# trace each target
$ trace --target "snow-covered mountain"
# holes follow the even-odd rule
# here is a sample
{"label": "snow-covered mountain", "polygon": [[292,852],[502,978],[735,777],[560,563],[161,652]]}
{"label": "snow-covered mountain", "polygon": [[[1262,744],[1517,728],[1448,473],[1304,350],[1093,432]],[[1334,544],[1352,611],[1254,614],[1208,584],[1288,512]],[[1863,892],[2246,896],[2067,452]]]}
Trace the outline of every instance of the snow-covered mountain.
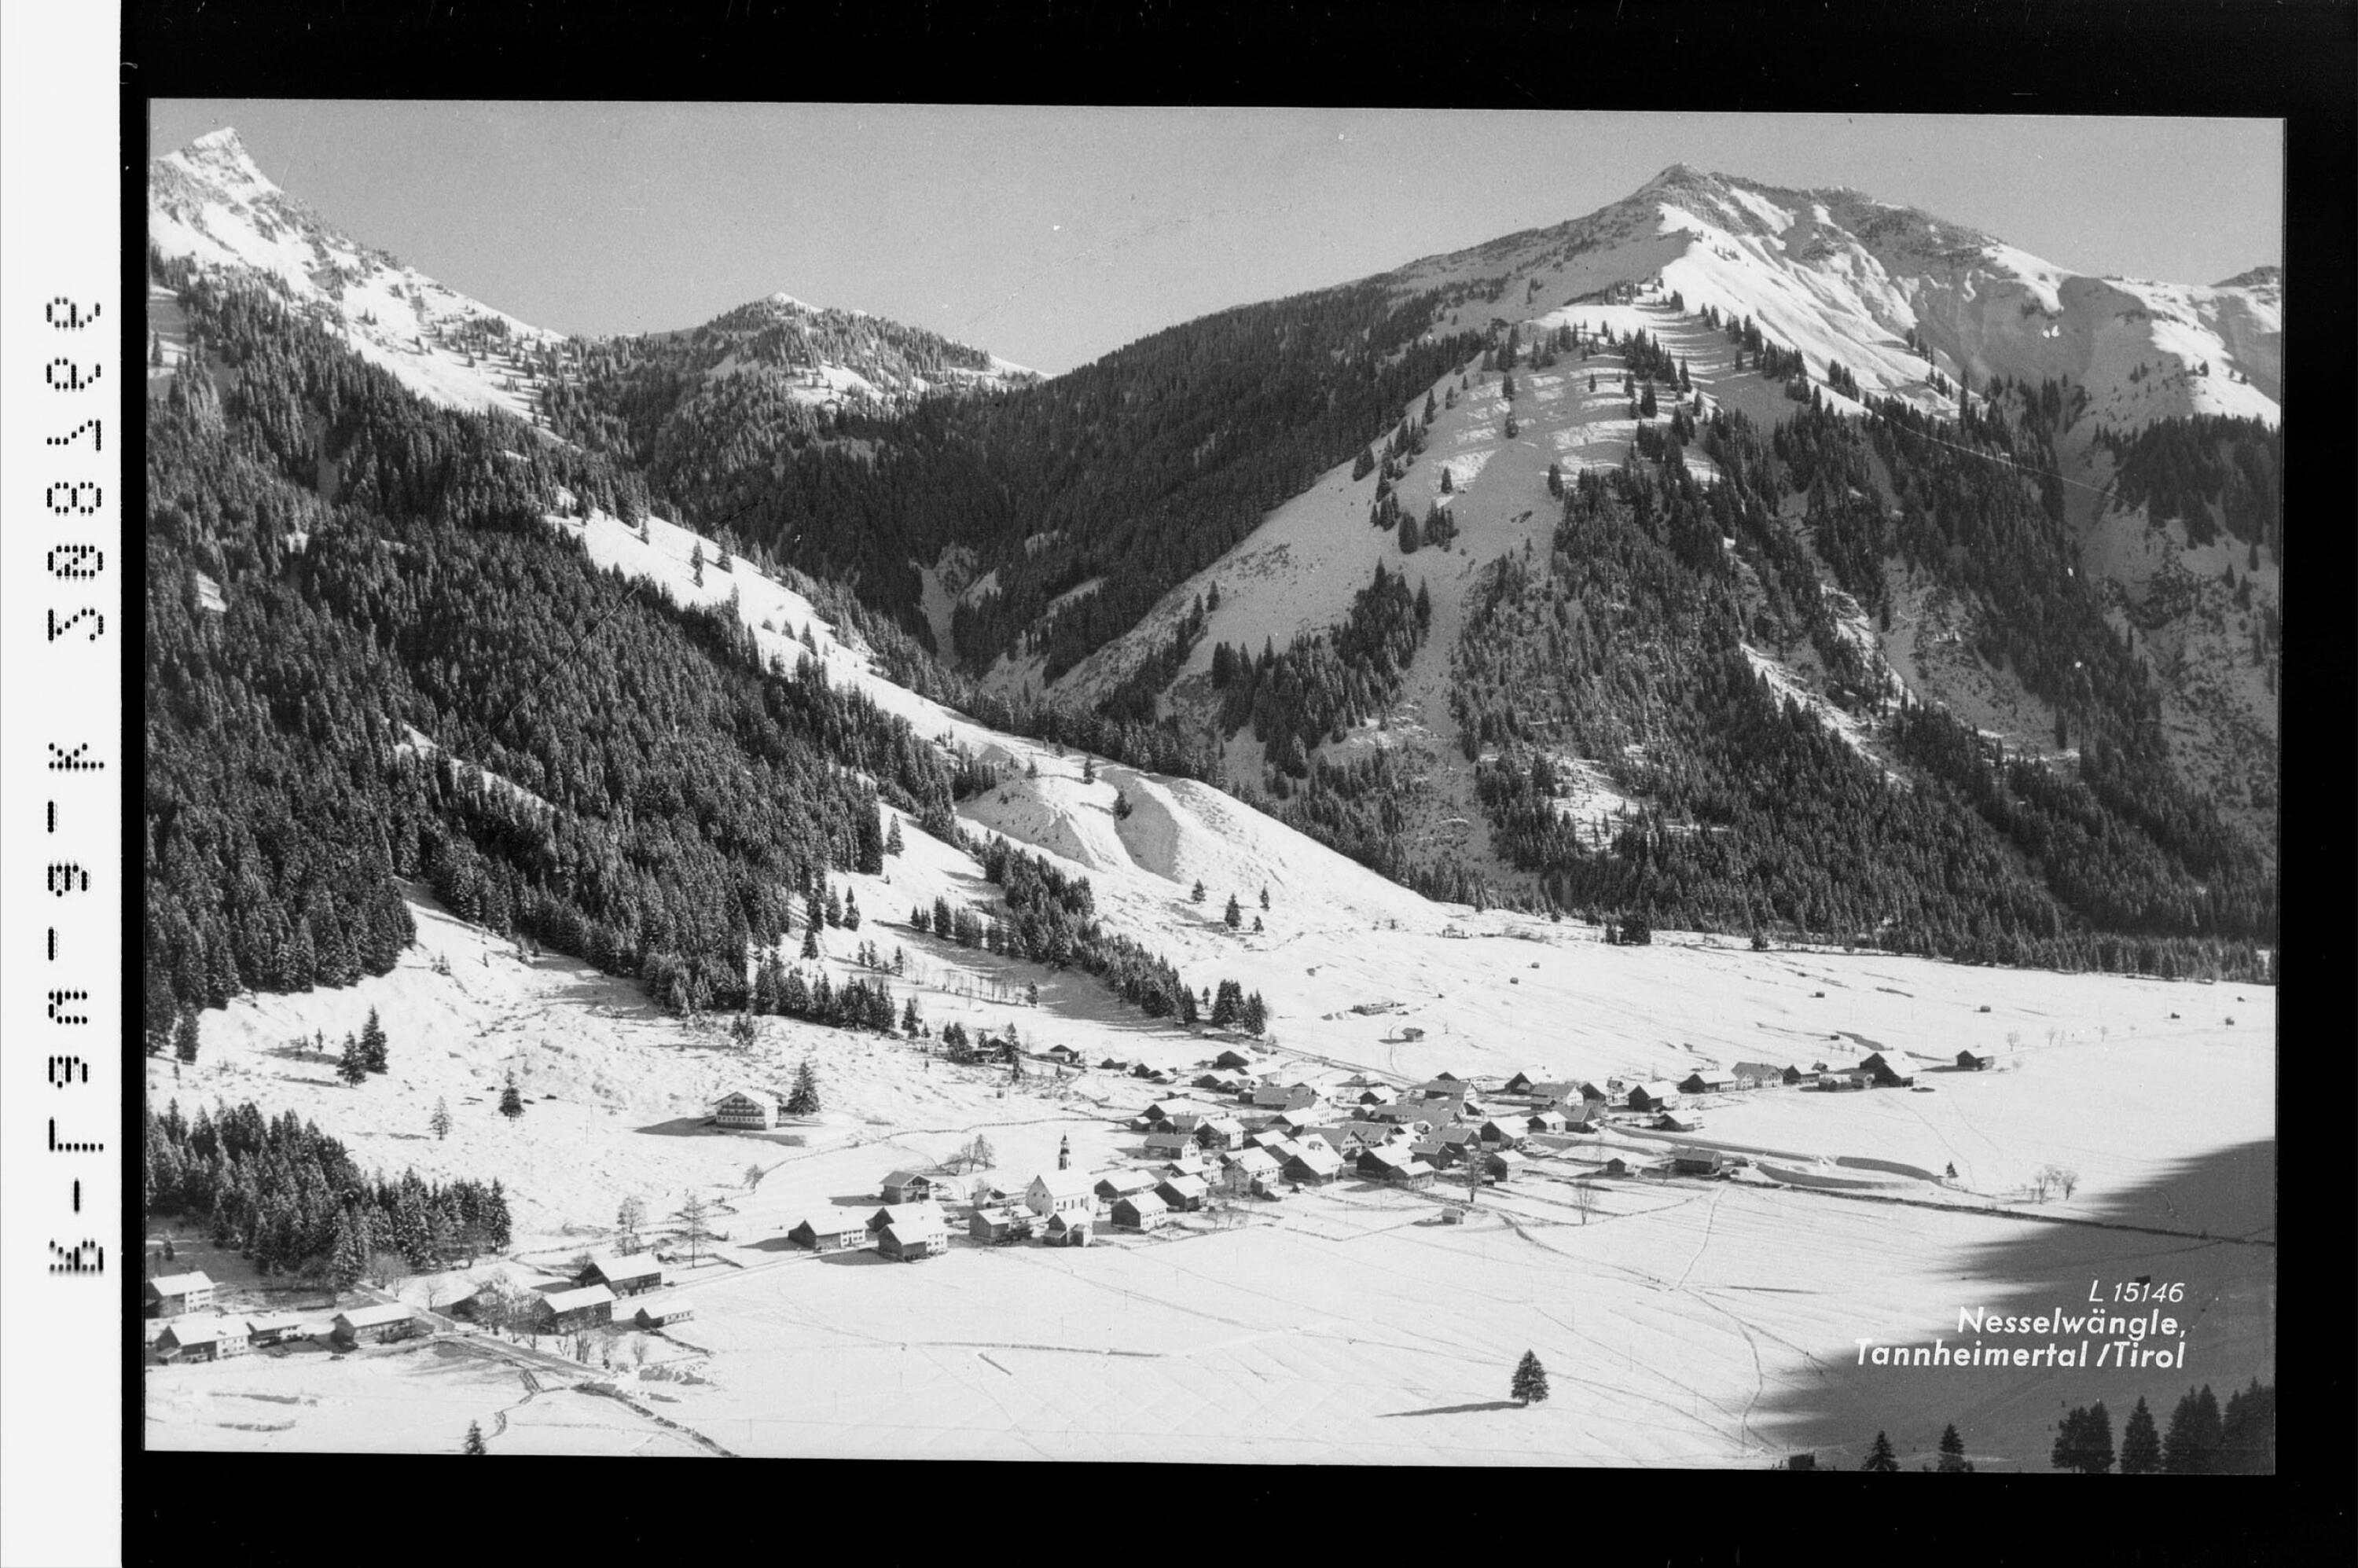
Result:
{"label": "snow-covered mountain", "polygon": [[[995,388],[1036,379],[1035,373],[988,352],[863,312],[815,307],[780,291],[688,330],[612,339],[579,339],[539,328],[460,293],[343,232],[270,180],[254,163],[233,129],[224,127],[150,163],[148,240],[161,258],[257,276],[286,300],[326,326],[420,395],[445,406],[478,410],[499,408],[548,427],[550,393],[582,384],[600,364],[655,362],[700,379],[768,372],[790,402],[819,408],[860,401],[894,406],[936,392]],[[176,317],[167,308],[155,324],[168,364],[177,361]]]}
{"label": "snow-covered mountain", "polygon": [[2134,429],[2160,417],[2209,413],[2278,422],[2281,390],[2281,274],[2266,266],[2211,287],[2079,275],[1967,227],[1845,189],[1793,190],[1674,164],[1625,200],[1582,219],[1411,264],[1393,276],[1401,288],[1498,287],[1489,314],[1524,320],[1580,297],[1652,280],[1687,306],[1754,320],[1767,336],[1803,353],[1814,374],[1834,360],[1857,374],[1863,391],[1900,395],[1932,409],[1954,405],[1932,392],[1929,370],[1980,386],[1992,377],[2065,381],[2087,393],[2082,413],[2115,429]]}

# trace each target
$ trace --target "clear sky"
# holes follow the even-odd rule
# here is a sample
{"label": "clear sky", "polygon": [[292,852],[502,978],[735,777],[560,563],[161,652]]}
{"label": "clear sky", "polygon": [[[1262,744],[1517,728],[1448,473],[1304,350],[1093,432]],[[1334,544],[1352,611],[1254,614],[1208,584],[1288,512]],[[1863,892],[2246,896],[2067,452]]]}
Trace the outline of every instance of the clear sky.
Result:
{"label": "clear sky", "polygon": [[1166,326],[1225,307],[1324,287],[1597,210],[1675,162],[1792,188],[1843,185],[1979,229],[2071,270],[2207,284],[2282,257],[2282,137],[2277,121],[1552,112],[268,101],[157,103],[152,114],[153,154],[233,124],[265,174],[349,234],[520,319],[557,331],[606,334],[687,327],[773,290],[916,324],[1056,373]]}

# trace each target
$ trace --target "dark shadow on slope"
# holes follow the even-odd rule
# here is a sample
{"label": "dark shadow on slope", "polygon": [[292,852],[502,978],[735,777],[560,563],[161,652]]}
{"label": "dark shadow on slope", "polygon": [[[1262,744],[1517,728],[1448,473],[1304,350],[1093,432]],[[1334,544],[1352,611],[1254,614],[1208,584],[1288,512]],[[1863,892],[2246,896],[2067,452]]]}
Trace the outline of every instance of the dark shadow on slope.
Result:
{"label": "dark shadow on slope", "polygon": [[[2220,1400],[2254,1379],[2277,1380],[2277,1146],[2267,1139],[2169,1165],[2151,1181],[2092,1209],[2104,1224],[2163,1227],[2181,1234],[1990,1218],[1995,1239],[1972,1247],[1960,1258],[1955,1307],[2023,1315],[2096,1312],[2088,1296],[2140,1280],[2186,1286],[2180,1303],[2099,1304],[2126,1317],[2158,1308],[2183,1327],[2184,1368],[2094,1366],[2104,1335],[1960,1333],[1958,1315],[1915,1325],[1859,1321],[1855,1334],[1889,1345],[2038,1348],[2051,1342],[2089,1345],[2089,1367],[1938,1367],[1861,1365],[1855,1344],[1823,1346],[1801,1366],[1773,1369],[1750,1423],[1756,1435],[1783,1449],[1819,1452],[1822,1463],[1854,1468],[1878,1431],[1887,1432],[1905,1468],[1931,1462],[1943,1424],[1953,1421],[1974,1462],[1984,1470],[2047,1471],[2057,1422],[2072,1407],[2105,1402],[2116,1439],[2140,1394],[2163,1425],[2180,1395],[2207,1382]],[[1862,1225],[1893,1222],[1906,1208],[1822,1199],[1860,1212]],[[2175,1346],[2179,1339],[2148,1338],[2148,1347]]]}
{"label": "dark shadow on slope", "polygon": [[1386,1419],[1459,1413],[1470,1413],[1498,1410],[1513,1410],[1524,1408],[1518,1400],[1506,1400],[1476,1402],[1412,1411],[1379,1413],[1379,1419]]}

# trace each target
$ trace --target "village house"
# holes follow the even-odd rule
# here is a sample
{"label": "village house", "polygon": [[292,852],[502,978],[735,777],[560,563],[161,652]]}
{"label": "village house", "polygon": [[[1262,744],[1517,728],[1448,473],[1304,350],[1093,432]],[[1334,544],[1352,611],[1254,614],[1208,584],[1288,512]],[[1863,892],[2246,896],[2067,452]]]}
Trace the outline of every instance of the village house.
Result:
{"label": "village house", "polygon": [[1530,1083],[1526,1092],[1533,1098],[1552,1106],[1558,1105],[1566,1100],[1577,1101],[1582,1098],[1577,1081],[1548,1080]]}
{"label": "village house", "polygon": [[869,1233],[867,1222],[846,1214],[806,1218],[787,1232],[788,1238],[804,1247],[821,1252],[854,1249],[866,1244]]}
{"label": "village house", "polygon": [[1203,1178],[1194,1175],[1179,1175],[1166,1178],[1154,1187],[1154,1194],[1174,1212],[1194,1212],[1202,1209],[1209,1195],[1209,1187]]}
{"label": "village house", "polygon": [[1144,1141],[1144,1151],[1149,1157],[1175,1156],[1193,1147],[1192,1135],[1178,1131],[1159,1131],[1148,1134]]}
{"label": "village house", "polygon": [[410,1308],[398,1303],[360,1306],[337,1314],[330,1324],[333,1338],[350,1345],[393,1342],[408,1337],[415,1330],[416,1321]]}
{"label": "village house", "polygon": [[1788,1065],[1783,1069],[1782,1079],[1788,1087],[1800,1086],[1814,1082],[1822,1069],[1804,1070],[1796,1065]]}
{"label": "village house", "polygon": [[932,1178],[921,1173],[908,1170],[894,1170],[882,1180],[881,1195],[887,1205],[925,1202],[936,1196],[936,1184]]}
{"label": "village house", "polygon": [[618,1297],[643,1294],[659,1288],[664,1282],[663,1268],[650,1253],[632,1256],[595,1258],[578,1276],[578,1282],[583,1285],[603,1285]]}
{"label": "village house", "polygon": [[772,1091],[740,1086],[710,1103],[710,1113],[715,1124],[724,1130],[768,1130],[787,1116],[784,1098]]}
{"label": "village house", "polygon": [[1715,1070],[1710,1071],[1696,1070],[1678,1085],[1679,1091],[1687,1094],[1721,1093],[1732,1091],[1736,1087],[1734,1076]]}
{"label": "village house", "polygon": [[632,1319],[639,1328],[650,1330],[665,1328],[693,1319],[694,1308],[674,1295],[641,1297]]}
{"label": "village house", "polygon": [[1538,1086],[1544,1081],[1541,1076],[1546,1069],[1527,1069],[1518,1071],[1502,1085],[1502,1093],[1526,1095],[1539,1092]]}
{"label": "village house", "polygon": [[1273,1111],[1289,1111],[1301,1110],[1316,1104],[1320,1096],[1313,1089],[1302,1084],[1280,1087],[1262,1087],[1252,1092],[1250,1099],[1255,1106]]}
{"label": "village house", "polygon": [[1146,1170],[1132,1169],[1107,1173],[1096,1182],[1093,1191],[1098,1200],[1109,1205],[1139,1192],[1152,1190],[1156,1184],[1156,1177]]}
{"label": "village house", "polygon": [[1295,1140],[1288,1138],[1271,1143],[1266,1143],[1257,1146],[1271,1156],[1278,1167],[1282,1168],[1285,1162],[1300,1151],[1302,1145]]}
{"label": "village house", "polygon": [[1524,1154],[1510,1149],[1502,1149],[1492,1152],[1485,1157],[1485,1172],[1495,1182],[1505,1183],[1528,1167],[1529,1162]]}
{"label": "village house", "polygon": [[1142,1193],[1121,1199],[1113,1206],[1111,1216],[1114,1224],[1126,1228],[1141,1231],[1158,1227],[1170,1218],[1170,1208],[1156,1193]]}
{"label": "village house", "polygon": [[1863,1091],[1872,1087],[1874,1081],[1871,1074],[1861,1071],[1827,1072],[1819,1076],[1817,1087],[1822,1090],[1834,1092]]}
{"label": "village house", "polygon": [[1357,1162],[1357,1173],[1364,1177],[1379,1182],[1415,1188],[1430,1187],[1436,1173],[1433,1166],[1403,1151],[1388,1147],[1363,1150]]}
{"label": "village house", "polygon": [[1235,1049],[1228,1049],[1214,1059],[1213,1065],[1217,1068],[1249,1072],[1258,1070],[1258,1064],[1250,1055]]}
{"label": "village house", "polygon": [[248,1340],[255,1346],[277,1345],[290,1338],[303,1337],[304,1321],[298,1314],[279,1313],[247,1317],[243,1320]]}
{"label": "village house", "polygon": [[1081,1052],[1065,1044],[1051,1046],[1040,1054],[1043,1058],[1062,1065],[1085,1065]]}
{"label": "village house", "polygon": [[923,1210],[938,1208],[935,1202],[929,1201],[888,1205],[874,1211],[865,1222],[865,1230],[871,1238],[882,1232],[886,1226],[897,1222],[907,1224],[916,1221]]}
{"label": "village house", "polygon": [[166,1360],[212,1361],[245,1354],[249,1348],[248,1329],[243,1320],[231,1317],[192,1316],[180,1318],[168,1325],[155,1341],[156,1353]]}
{"label": "village house", "polygon": [[946,1249],[948,1241],[946,1217],[936,1204],[925,1203],[903,1206],[894,1210],[892,1218],[878,1229],[876,1249],[884,1258],[903,1261],[914,1261],[939,1255]]}
{"label": "village house", "polygon": [[1398,1092],[1390,1087],[1380,1086],[1371,1086],[1361,1090],[1356,1097],[1356,1103],[1364,1106],[1379,1106],[1390,1103],[1399,1098]]}
{"label": "village house", "polygon": [[1092,1178],[1086,1173],[1067,1169],[1037,1173],[1024,1191],[1024,1201],[1033,1213],[1044,1219],[1066,1212],[1091,1213],[1093,1208]]}
{"label": "village house", "polygon": [[152,1317],[174,1317],[206,1310],[212,1305],[215,1285],[200,1270],[153,1278],[144,1282],[143,1292],[146,1315]]}
{"label": "village house", "polygon": [[569,1290],[549,1292],[542,1295],[535,1312],[535,1331],[542,1333],[564,1333],[606,1325],[611,1321],[615,1293],[602,1285],[590,1285]]}
{"label": "village house", "polygon": [[1677,1103],[1678,1092],[1674,1086],[1665,1081],[1640,1083],[1628,1090],[1626,1102],[1628,1108],[1639,1111],[1660,1110]]}
{"label": "village house", "polygon": [[1085,1246],[1089,1243],[1092,1219],[1074,1214],[1059,1214],[1048,1221],[1044,1238],[1049,1246]]}
{"label": "village house", "polygon": [[1033,1215],[1005,1207],[977,1207],[970,1216],[968,1228],[969,1237],[976,1241],[992,1244],[1003,1244],[1016,1241],[1031,1234]]}
{"label": "village house", "polygon": [[1714,1151],[1682,1146],[1672,1152],[1671,1158],[1672,1170],[1679,1174],[1718,1175],[1725,1169],[1725,1157]]}
{"label": "village house", "polygon": [[1752,1088],[1773,1087],[1783,1082],[1783,1070],[1769,1064],[1747,1061],[1738,1061],[1729,1070],[1738,1087]]}
{"label": "village house", "polygon": [[1690,1112],[1665,1112],[1655,1119],[1651,1124],[1653,1130],[1681,1132],[1693,1131],[1703,1125],[1702,1119]]}
{"label": "village house", "polygon": [[1957,1054],[1955,1065],[1960,1069],[1973,1071],[1985,1070],[1993,1059],[1986,1056],[1977,1056],[1969,1051],[1960,1051]]}
{"label": "village house", "polygon": [[1913,1082],[1913,1076],[1899,1074],[1879,1053],[1873,1053],[1860,1064],[1860,1069],[1870,1075],[1876,1087],[1909,1087]]}
{"label": "village house", "polygon": [[1200,1147],[1212,1151],[1224,1151],[1235,1147],[1243,1136],[1243,1127],[1232,1118],[1221,1117],[1204,1122],[1195,1129],[1195,1139]]}
{"label": "village house", "polygon": [[1244,1195],[1264,1192],[1278,1179],[1283,1167],[1282,1158],[1266,1149],[1250,1149],[1233,1156],[1222,1168],[1220,1178],[1222,1187],[1232,1195]]}
{"label": "village house", "polygon": [[1605,1161],[1600,1168],[1600,1173],[1608,1176],[1627,1176],[1629,1173],[1629,1165],[1624,1158],[1617,1156],[1613,1156]]}
{"label": "village house", "polygon": [[1288,1180],[1311,1185],[1325,1185],[1336,1179],[1341,1172],[1343,1162],[1339,1155],[1323,1141],[1314,1142],[1305,1141],[1298,1146],[1298,1152],[1286,1161],[1283,1173]]}
{"label": "village house", "polygon": [[1548,1110],[1534,1115],[1528,1119],[1525,1130],[1529,1134],[1563,1134],[1567,1130],[1568,1121],[1561,1111]]}
{"label": "village house", "polygon": [[1510,1125],[1509,1121],[1493,1118],[1484,1121],[1479,1130],[1480,1142],[1494,1146],[1510,1146],[1518,1142],[1526,1130],[1520,1126]]}

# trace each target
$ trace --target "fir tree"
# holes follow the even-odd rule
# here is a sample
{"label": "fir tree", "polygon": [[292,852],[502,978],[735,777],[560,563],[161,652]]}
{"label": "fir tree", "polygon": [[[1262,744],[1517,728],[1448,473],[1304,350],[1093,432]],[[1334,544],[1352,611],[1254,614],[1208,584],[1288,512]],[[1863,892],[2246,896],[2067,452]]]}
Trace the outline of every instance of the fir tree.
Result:
{"label": "fir tree", "polygon": [[370,1075],[360,1043],[352,1036],[347,1033],[337,1069],[339,1076],[348,1085],[357,1087]]}
{"label": "fir tree", "polygon": [[822,1098],[814,1065],[806,1054],[798,1064],[787,1102],[789,1114],[806,1116],[817,1113],[822,1108]]}
{"label": "fir tree", "polygon": [[1241,907],[1236,896],[1232,894],[1227,904],[1224,915],[1225,924],[1232,930],[1240,928],[1242,918]]}
{"label": "fir tree", "polygon": [[362,1060],[370,1072],[383,1074],[388,1070],[388,1042],[375,1009],[372,1008],[361,1033],[360,1042]]}
{"label": "fir tree", "polygon": [[693,583],[699,587],[703,585],[705,558],[700,539],[692,548],[690,562]]}
{"label": "fir tree", "polygon": [[1085,756],[1084,760],[1083,779],[1086,784],[1094,784],[1098,778],[1093,756]]}
{"label": "fir tree", "polygon": [[489,1452],[479,1422],[471,1422],[463,1444],[463,1453],[467,1454],[485,1454]]}
{"label": "fir tree", "polygon": [[[820,958],[821,954],[817,935],[817,925],[810,925],[806,927],[804,939],[799,957],[806,961],[815,961]],[[800,978],[798,973],[790,983],[799,982]]]}
{"label": "fir tree", "polygon": [[825,923],[827,926],[840,928],[844,924],[844,910],[840,896],[837,891],[830,887],[827,892],[824,907]]}
{"label": "fir tree", "polygon": [[429,1127],[438,1141],[446,1140],[452,1126],[452,1119],[445,1098],[438,1098],[437,1105],[429,1121]]}
{"label": "fir tree", "polygon": [[1974,1467],[1964,1457],[1964,1445],[1952,1422],[1945,1426],[1939,1443],[1938,1470],[1944,1473],[1970,1473]]}
{"label": "fir tree", "polygon": [[2145,1398],[2140,1396],[2125,1425],[2119,1450],[2119,1474],[2140,1475],[2156,1473],[2161,1466],[2161,1449],[2156,1423]]}
{"label": "fir tree", "polygon": [[500,1113],[512,1119],[521,1117],[525,1109],[514,1079],[510,1076],[503,1090],[498,1107]]}
{"label": "fir tree", "polygon": [[1511,1396],[1520,1405],[1527,1407],[1533,1403],[1546,1400],[1550,1392],[1546,1373],[1535,1352],[1527,1349],[1515,1369],[1510,1389]]}
{"label": "fir tree", "polygon": [[1239,1009],[1238,1022],[1248,1033],[1257,1036],[1266,1033],[1268,1018],[1266,1004],[1259,992],[1255,991],[1245,998]]}
{"label": "fir tree", "polygon": [[905,849],[899,817],[895,816],[892,820],[885,844],[885,852],[889,855],[898,856],[903,853]]}
{"label": "fir tree", "polygon": [[1190,897],[1192,903],[1199,904],[1203,903],[1207,896],[1206,885],[1199,878],[1195,882],[1191,891]]}
{"label": "fir tree", "polygon": [[861,917],[855,894],[847,894],[842,921],[842,925],[845,929],[856,931],[860,926]]}
{"label": "fir tree", "polygon": [[1271,908],[1271,897],[1267,887],[1265,883],[1260,891],[1260,906],[1264,912]]}
{"label": "fir tree", "polygon": [[1861,1468],[1863,1472],[1882,1474],[1898,1473],[1899,1466],[1887,1436],[1884,1432],[1878,1431],[1866,1458],[1862,1462]]}
{"label": "fir tree", "polygon": [[196,1009],[189,1008],[181,1011],[173,1031],[173,1049],[176,1059],[182,1064],[193,1065],[198,1059],[200,1044],[200,1027]]}

